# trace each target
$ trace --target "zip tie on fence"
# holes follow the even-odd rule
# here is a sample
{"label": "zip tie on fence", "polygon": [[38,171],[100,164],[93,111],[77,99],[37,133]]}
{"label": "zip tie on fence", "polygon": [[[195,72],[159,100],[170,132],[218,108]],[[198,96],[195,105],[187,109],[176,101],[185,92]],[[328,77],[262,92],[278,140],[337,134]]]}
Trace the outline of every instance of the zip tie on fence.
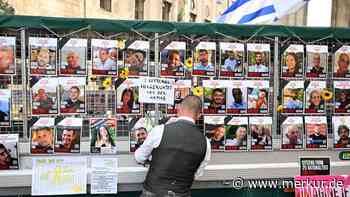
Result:
{"label": "zip tie on fence", "polygon": [[72,35],[76,33],[82,32],[83,31],[88,30],[92,27],[89,25],[86,27],[84,27],[77,30],[71,32],[62,36],[62,38]]}
{"label": "zip tie on fence", "polygon": [[286,30],[290,33],[296,38],[300,41],[305,45],[307,45],[307,43],[300,37],[292,31],[287,27],[286,26]]}
{"label": "zip tie on fence", "polygon": [[131,31],[132,31],[137,34],[144,38],[145,39],[149,40],[148,41],[152,39],[144,35],[136,30],[132,28],[131,27]]}
{"label": "zip tie on fence", "polygon": [[48,27],[42,24],[39,24],[43,27],[48,31],[53,34],[58,38],[60,38],[60,35],[56,33],[56,32],[52,30]]}
{"label": "zip tie on fence", "polygon": [[148,41],[152,41],[163,37],[169,35],[173,33],[176,33],[177,31],[175,28],[174,30],[163,34],[156,37]]}
{"label": "zip tie on fence", "polygon": [[229,39],[231,39],[238,42],[244,42],[244,41],[232,36],[227,35],[223,33],[216,31],[215,30],[215,34],[216,34],[220,35]]}

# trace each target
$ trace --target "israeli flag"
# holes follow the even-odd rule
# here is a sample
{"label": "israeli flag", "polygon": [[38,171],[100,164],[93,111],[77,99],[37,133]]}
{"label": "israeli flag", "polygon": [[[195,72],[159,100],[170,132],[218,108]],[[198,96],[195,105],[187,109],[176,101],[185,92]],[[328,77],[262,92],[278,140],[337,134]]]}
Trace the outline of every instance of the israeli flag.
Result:
{"label": "israeli flag", "polygon": [[284,16],[295,12],[305,5],[309,0],[236,0],[222,15],[218,17],[216,22],[220,23],[239,24],[248,24],[269,23],[274,22]]}

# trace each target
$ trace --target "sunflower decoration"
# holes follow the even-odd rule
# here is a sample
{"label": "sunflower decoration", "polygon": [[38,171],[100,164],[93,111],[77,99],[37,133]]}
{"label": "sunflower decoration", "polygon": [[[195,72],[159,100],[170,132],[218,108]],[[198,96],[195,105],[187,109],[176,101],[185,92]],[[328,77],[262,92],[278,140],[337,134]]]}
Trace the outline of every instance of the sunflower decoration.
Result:
{"label": "sunflower decoration", "polygon": [[108,77],[104,79],[102,85],[104,88],[105,89],[109,89],[111,87],[112,83],[112,78],[110,77]]}
{"label": "sunflower decoration", "polygon": [[192,57],[190,57],[186,59],[185,63],[185,67],[189,70],[191,70],[193,66],[193,62]]}
{"label": "sunflower decoration", "polygon": [[323,92],[322,90],[322,96],[325,101],[328,101],[332,99],[333,97],[333,93],[332,92],[328,90],[324,90]]}
{"label": "sunflower decoration", "polygon": [[125,68],[121,70],[119,76],[119,78],[126,79],[128,78],[129,70],[128,68]]}
{"label": "sunflower decoration", "polygon": [[281,105],[280,104],[277,108],[277,112],[283,112],[283,106]]}
{"label": "sunflower decoration", "polygon": [[202,96],[204,92],[203,87],[197,86],[198,87],[194,87],[192,90],[193,95],[200,97]]}

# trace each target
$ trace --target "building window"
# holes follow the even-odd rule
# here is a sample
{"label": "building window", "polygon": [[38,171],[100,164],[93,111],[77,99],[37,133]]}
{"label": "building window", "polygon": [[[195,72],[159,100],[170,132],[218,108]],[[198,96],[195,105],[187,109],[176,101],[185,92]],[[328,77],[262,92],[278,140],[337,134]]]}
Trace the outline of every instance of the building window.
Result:
{"label": "building window", "polygon": [[196,22],[196,19],[197,15],[193,13],[190,13],[190,22]]}
{"label": "building window", "polygon": [[144,18],[144,1],[146,0],[135,0],[135,19],[138,19],[143,20]]}
{"label": "building window", "polygon": [[162,14],[162,20],[165,21],[169,21],[170,19],[170,13],[172,4],[167,1],[163,1]]}
{"label": "building window", "polygon": [[112,2],[111,1],[113,0],[100,0],[100,8],[105,10],[106,11],[111,12],[112,11],[111,8]]}

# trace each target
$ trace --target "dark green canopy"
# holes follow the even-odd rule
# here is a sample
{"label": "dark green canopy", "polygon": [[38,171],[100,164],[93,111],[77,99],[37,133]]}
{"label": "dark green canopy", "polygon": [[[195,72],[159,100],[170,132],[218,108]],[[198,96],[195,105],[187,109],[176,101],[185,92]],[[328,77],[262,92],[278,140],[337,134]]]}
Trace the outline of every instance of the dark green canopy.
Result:
{"label": "dark green canopy", "polygon": [[340,39],[350,39],[350,28],[345,28],[301,27],[297,27],[274,25],[235,25],[211,23],[195,23],[152,21],[122,20],[90,19],[92,18],[73,18],[51,17],[29,16],[22,16],[11,15],[7,16],[0,16],[0,27],[5,28],[18,28],[22,27],[29,28],[43,28],[43,25],[54,30],[76,30],[90,26],[90,30],[101,32],[129,32],[133,31],[144,32],[156,32],[161,33],[174,32],[178,34],[192,34],[214,36],[218,34],[222,34],[234,37],[264,36],[295,37],[299,37],[305,39],[318,39],[326,37]]}

